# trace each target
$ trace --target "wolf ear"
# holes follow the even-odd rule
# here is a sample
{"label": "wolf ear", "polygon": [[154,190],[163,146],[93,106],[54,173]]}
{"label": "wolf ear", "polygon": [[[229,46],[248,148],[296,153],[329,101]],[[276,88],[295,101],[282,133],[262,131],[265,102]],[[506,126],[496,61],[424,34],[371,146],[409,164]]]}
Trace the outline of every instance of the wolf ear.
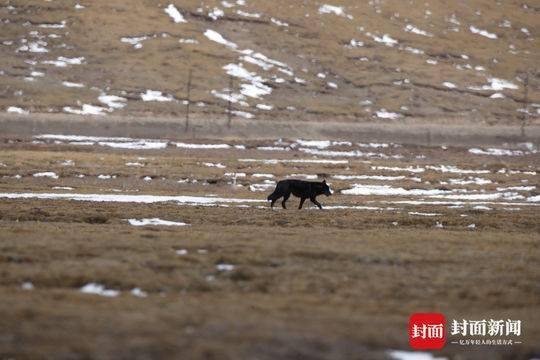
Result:
{"label": "wolf ear", "polygon": [[326,179],[325,179],[321,182],[324,184],[326,184]]}

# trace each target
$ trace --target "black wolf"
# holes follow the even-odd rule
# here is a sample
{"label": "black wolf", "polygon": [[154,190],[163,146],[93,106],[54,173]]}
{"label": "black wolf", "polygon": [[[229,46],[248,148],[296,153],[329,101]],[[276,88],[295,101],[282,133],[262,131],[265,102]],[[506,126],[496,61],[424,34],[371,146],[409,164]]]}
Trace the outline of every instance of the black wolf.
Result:
{"label": "black wolf", "polygon": [[268,196],[267,200],[271,202],[271,206],[273,209],[274,204],[279,198],[283,197],[282,206],[286,210],[286,202],[289,198],[291,194],[301,198],[299,206],[300,210],[307,198],[322,210],[321,204],[316,200],[316,196],[323,194],[327,196],[331,196],[331,191],[325,180],[321,182],[311,182],[299,180],[287,179],[289,180],[282,180],[278,182],[273,193]]}

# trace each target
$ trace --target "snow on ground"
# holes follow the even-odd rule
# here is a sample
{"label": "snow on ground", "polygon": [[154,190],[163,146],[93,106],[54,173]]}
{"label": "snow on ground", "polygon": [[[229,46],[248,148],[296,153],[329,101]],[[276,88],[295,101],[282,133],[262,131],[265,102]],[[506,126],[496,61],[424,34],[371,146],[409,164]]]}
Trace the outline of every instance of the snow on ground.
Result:
{"label": "snow on ground", "polygon": [[450,89],[454,89],[458,87],[454,84],[450,82],[443,82],[443,86],[444,86]]}
{"label": "snow on ground", "polygon": [[189,143],[177,142],[173,142],[172,144],[179,148],[190,149],[227,149],[231,148],[231,146],[227,144],[199,144]]}
{"label": "snow on ground", "polygon": [[169,4],[167,8],[164,9],[165,12],[172,18],[175,23],[187,23],[187,22],[183,16],[173,4]]}
{"label": "snow on ground", "polygon": [[347,141],[340,141],[318,140],[309,140],[297,139],[294,144],[290,146],[292,147],[296,147],[296,144],[307,147],[315,147],[319,149],[325,149],[331,146],[352,146],[352,143]]}
{"label": "snow on ground", "polygon": [[260,18],[261,16],[261,14],[257,13],[251,13],[245,12],[241,10],[236,10],[236,12],[238,15],[250,18]]}
{"label": "snow on ground", "polygon": [[381,158],[385,159],[390,158],[394,158],[398,159],[404,157],[401,155],[387,155],[383,153],[363,152],[358,150],[346,151],[337,151],[323,150],[308,148],[298,148],[299,151],[314,155],[332,157],[360,157],[377,158]]}
{"label": "snow on ground", "polygon": [[480,86],[469,86],[468,88],[471,90],[481,90],[500,91],[506,89],[516,90],[519,89],[519,86],[507,80],[502,79],[498,78],[487,78],[487,80],[489,84]]}
{"label": "snow on ground", "polygon": [[225,168],[226,168],[226,166],[220,163],[215,163],[205,162],[202,164],[208,167]]}
{"label": "snow on ground", "polygon": [[133,37],[123,37],[121,38],[121,42],[127,43],[133,45],[135,49],[139,49],[143,47],[142,42],[143,41],[148,39],[148,36],[135,36]]}
{"label": "snow on ground", "polygon": [[156,226],[188,226],[190,225],[182,222],[177,222],[164,220],[157,218],[144,218],[142,219],[128,219],[129,224],[135,226],[145,226],[149,225]]}
{"label": "snow on ground", "polygon": [[231,112],[232,114],[240,117],[247,118],[247,119],[254,118],[254,115],[251,113],[243,111],[240,111],[236,110]]}
{"label": "snow on ground", "polygon": [[216,265],[216,270],[221,271],[232,271],[235,269],[235,265],[223,263],[221,263]]}
{"label": "snow on ground", "polygon": [[65,82],[62,82],[62,85],[66,87],[75,88],[84,88],[85,86],[84,84],[80,83],[71,82],[67,81],[63,81]]}
{"label": "snow on ground", "polygon": [[5,110],[9,113],[15,113],[23,115],[28,115],[29,113],[29,111],[19,107],[14,106],[10,106]]}
{"label": "snow on ground", "polygon": [[325,164],[348,164],[348,160],[338,160],[316,159],[238,159],[238,161],[243,162],[259,162],[267,164],[290,163],[304,163]]}
{"label": "snow on ground", "polygon": [[325,4],[321,6],[320,6],[318,10],[319,14],[333,14],[339,16],[347,17],[348,19],[352,19],[354,18],[350,15],[346,14],[343,8],[344,7]]}
{"label": "snow on ground", "polygon": [[38,172],[40,173],[35,173],[34,172],[33,177],[43,177],[55,179],[58,179],[59,177],[56,173],[52,172]]}
{"label": "snow on ground", "polygon": [[127,100],[126,98],[114,95],[108,95],[104,93],[102,93],[98,98],[99,101],[105,104],[111,109],[120,109],[126,106],[126,102]]}
{"label": "snow on ground", "polygon": [[398,113],[392,112],[390,112],[385,109],[381,109],[378,111],[376,111],[376,115],[378,118],[385,119],[397,119],[401,117],[402,117],[402,115]]}
{"label": "snow on ground", "polygon": [[146,93],[141,93],[140,95],[142,100],[145,101],[152,101],[165,102],[172,101],[173,97],[170,95],[164,95],[161,91],[151,90],[146,90]]}
{"label": "snow on ground", "polygon": [[263,201],[256,199],[227,198],[198,196],[176,196],[154,195],[122,195],[100,194],[88,194],[44,193],[0,193],[0,198],[17,199],[37,199],[60,200],[88,201],[91,202],[108,202],[131,203],[147,203],[174,202],[178,204],[197,205],[213,205],[225,203],[259,203]]}
{"label": "snow on ground", "polygon": [[[470,177],[467,179],[448,179],[448,182],[453,185],[467,185],[472,184],[479,185],[483,185],[492,183],[492,181],[488,179],[481,178],[475,177]],[[441,184],[447,184],[447,182],[441,182]]]}
{"label": "snow on ground", "polygon": [[433,34],[430,33],[420,29],[416,27],[411,24],[407,24],[404,29],[404,31],[413,33],[415,34],[424,36],[429,37],[433,37]]}
{"label": "snow on ground", "polygon": [[433,213],[415,212],[409,212],[408,214],[410,215],[425,216],[430,217],[443,215],[440,213]]}
{"label": "snow on ground", "polygon": [[493,40],[498,38],[496,34],[495,33],[491,33],[486,30],[483,30],[471,25],[469,28],[469,29],[471,33],[480,35],[488,38]]}
{"label": "snow on ground", "polygon": [[337,180],[342,180],[346,181],[351,180],[373,180],[388,181],[411,180],[420,183],[421,179],[416,177],[396,176],[373,175],[332,175],[332,179],[333,178]]}
{"label": "snow on ground", "polygon": [[204,34],[206,37],[212,41],[222,44],[230,48],[236,49],[238,47],[237,44],[236,44],[225,39],[222,35],[215,31],[210,29],[207,29]]}
{"label": "snow on ground", "polygon": [[225,15],[223,10],[219,8],[215,7],[208,12],[208,16],[213,20],[215,21],[224,16]]}
{"label": "snow on ground", "polygon": [[480,155],[503,156],[520,156],[525,155],[525,152],[524,152],[520,150],[510,150],[506,149],[490,148],[484,150],[479,148],[472,148],[468,150],[468,151],[473,154]]}
{"label": "snow on ground", "polygon": [[103,116],[107,114],[105,113],[107,109],[99,106],[87,104],[83,104],[81,108],[74,108],[69,106],[63,107],[63,111],[69,113],[80,115],[90,115]]}
{"label": "snow on ground", "polygon": [[366,34],[367,36],[372,38],[375,41],[379,43],[381,43],[387,46],[392,47],[398,44],[398,41],[394,39],[387,34],[384,34],[382,37],[368,32]]}
{"label": "snow on ground", "polygon": [[119,295],[121,292],[117,290],[107,289],[103,285],[95,283],[89,283],[84,286],[80,288],[80,292],[87,294],[91,294],[103,296],[108,297],[115,297]]}
{"label": "snow on ground", "polygon": [[405,172],[420,173],[425,172],[425,168],[409,166],[404,168],[402,167],[397,167],[377,166],[371,166],[371,170],[376,170],[391,171],[398,172],[402,171]]}
{"label": "snow on ground", "polygon": [[272,17],[271,20],[272,23],[278,26],[284,27],[288,27],[289,25],[289,24],[283,21],[281,21]]}
{"label": "snow on ground", "polygon": [[80,65],[84,63],[85,59],[84,57],[69,58],[61,56],[54,60],[47,60],[41,61],[42,64],[51,65],[53,65],[57,67],[66,67],[69,65]]}

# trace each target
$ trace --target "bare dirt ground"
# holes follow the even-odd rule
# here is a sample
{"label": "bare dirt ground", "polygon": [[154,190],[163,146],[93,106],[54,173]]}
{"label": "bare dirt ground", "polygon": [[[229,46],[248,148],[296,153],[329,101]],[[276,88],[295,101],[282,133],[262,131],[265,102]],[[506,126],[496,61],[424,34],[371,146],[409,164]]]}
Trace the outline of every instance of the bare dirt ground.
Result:
{"label": "bare dirt ground", "polygon": [[[524,150],[521,156],[472,155],[467,147],[408,145],[330,144],[326,149],[291,141],[229,139],[226,147],[214,149],[180,149],[173,138],[160,149],[148,150],[126,149],[133,140],[40,138],[27,135],[3,135],[0,151],[0,358],[125,359],[171,358],[192,359],[386,359],[393,349],[408,350],[407,323],[414,312],[442,312],[449,319],[521,319],[523,326],[520,345],[471,347],[449,344],[437,355],[455,359],[530,359],[540,354],[540,283],[538,202],[539,155]],[[289,199],[289,209],[271,211],[264,201],[275,180],[289,177],[327,179],[336,193],[319,199],[326,208],[297,210],[298,198]],[[67,196],[106,194],[117,201],[79,201],[67,199],[36,199],[37,194],[63,194]],[[150,218],[182,222],[191,226],[132,226],[126,220]],[[112,297],[84,293],[79,290],[91,282],[120,293]],[[197,196],[195,203],[187,204],[183,200],[159,201],[157,196]],[[343,190],[354,188],[357,183],[369,192],[363,195],[343,194]],[[184,144],[217,144],[221,141],[197,139]],[[29,194],[26,199],[8,197],[24,193]],[[42,172],[53,172],[47,176],[34,176]],[[312,151],[335,151],[315,155]],[[143,203],[141,195],[151,196]],[[369,176],[355,179],[346,176]]]}

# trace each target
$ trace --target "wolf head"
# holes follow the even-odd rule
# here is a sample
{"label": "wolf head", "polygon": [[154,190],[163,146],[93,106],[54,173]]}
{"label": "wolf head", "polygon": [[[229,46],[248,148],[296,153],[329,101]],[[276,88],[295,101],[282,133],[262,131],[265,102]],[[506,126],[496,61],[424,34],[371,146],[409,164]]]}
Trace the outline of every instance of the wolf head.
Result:
{"label": "wolf head", "polygon": [[326,180],[323,180],[321,183],[323,192],[322,193],[327,196],[330,196],[332,193],[331,189],[329,187],[326,182]]}

